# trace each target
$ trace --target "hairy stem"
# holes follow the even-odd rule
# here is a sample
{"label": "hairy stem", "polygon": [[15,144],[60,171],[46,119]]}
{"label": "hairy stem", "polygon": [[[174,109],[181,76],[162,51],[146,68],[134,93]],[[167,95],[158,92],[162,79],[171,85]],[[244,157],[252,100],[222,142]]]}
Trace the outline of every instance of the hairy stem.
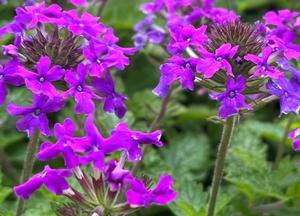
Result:
{"label": "hairy stem", "polygon": [[[30,138],[27,148],[26,157],[25,155],[24,165],[22,173],[20,182],[22,183],[26,181],[31,177],[34,163],[35,159],[35,154],[37,150],[39,137],[40,133],[39,130],[36,130],[32,136]],[[16,206],[16,212],[15,216],[19,216],[22,215],[24,206],[24,200],[23,200],[20,198],[18,198]]]}
{"label": "hairy stem", "polygon": [[232,136],[234,131],[236,119],[236,116],[232,116],[234,117],[229,117],[224,124],[223,129],[222,137],[219,145],[215,167],[212,184],[210,196],[208,205],[208,209],[207,216],[214,216],[215,208],[218,195],[218,194],[222,180],[226,156],[229,148]]}
{"label": "hairy stem", "polygon": [[108,1],[109,0],[103,0],[97,12],[97,16],[100,17],[101,16]]}
{"label": "hairy stem", "polygon": [[[161,122],[165,116],[167,112],[169,102],[172,94],[172,90],[170,90],[167,95],[167,96],[162,99],[159,113],[158,114],[153,121],[148,129],[149,132],[151,132],[157,129],[158,129],[159,126]],[[134,163],[132,169],[132,173],[135,174],[140,167],[143,161],[142,158],[141,160]],[[142,148],[142,154],[144,154],[147,150],[149,147],[149,145],[144,145]]]}
{"label": "hairy stem", "polygon": [[282,138],[277,150],[276,157],[273,166],[273,170],[277,169],[279,166],[281,160],[284,154],[285,150],[286,142],[287,142],[289,133],[291,129],[292,124],[294,121],[296,117],[296,115],[290,115],[288,118],[288,122],[285,128],[285,130]]}

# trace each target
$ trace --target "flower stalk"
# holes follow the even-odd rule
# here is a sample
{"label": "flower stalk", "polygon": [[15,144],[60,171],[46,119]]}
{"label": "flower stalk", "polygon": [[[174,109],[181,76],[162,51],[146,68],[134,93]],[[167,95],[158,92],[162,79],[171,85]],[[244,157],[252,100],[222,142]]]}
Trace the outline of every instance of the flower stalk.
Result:
{"label": "flower stalk", "polygon": [[283,136],[280,143],[279,144],[277,151],[275,160],[273,166],[273,170],[276,170],[279,166],[281,160],[285,151],[286,142],[287,142],[289,134],[291,130],[292,125],[296,117],[296,115],[291,115],[288,117],[288,121],[286,126],[285,129]]}
{"label": "flower stalk", "polygon": [[[35,154],[37,150],[40,132],[37,128],[30,138],[27,148],[26,157],[25,155],[24,165],[22,173],[20,182],[24,182],[28,180],[31,176],[35,159]],[[24,206],[24,200],[20,198],[18,198],[16,206],[16,212],[15,216],[19,216],[22,215]]]}
{"label": "flower stalk", "polygon": [[214,215],[218,194],[222,180],[223,175],[226,156],[231,142],[232,137],[236,124],[237,117],[235,116],[231,116],[224,122],[222,137],[219,146],[215,167],[212,184],[210,196],[208,206],[207,216],[214,216]]}

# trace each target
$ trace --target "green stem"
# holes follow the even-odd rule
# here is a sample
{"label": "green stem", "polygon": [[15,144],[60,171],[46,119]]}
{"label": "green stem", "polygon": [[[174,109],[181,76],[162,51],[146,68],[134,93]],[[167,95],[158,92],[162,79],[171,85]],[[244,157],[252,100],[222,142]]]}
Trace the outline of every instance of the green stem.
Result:
{"label": "green stem", "polygon": [[229,117],[224,124],[223,129],[222,137],[220,142],[217,156],[213,178],[212,185],[209,202],[208,205],[208,209],[207,216],[214,216],[215,208],[218,194],[222,180],[224,168],[225,161],[228,150],[234,130],[235,126],[236,118],[234,115],[233,117]]}
{"label": "green stem", "polygon": [[[166,97],[163,98],[161,102],[160,110],[158,114],[153,121],[150,126],[148,130],[148,132],[151,132],[157,129],[158,129],[159,126],[161,122],[164,118],[167,112],[168,106],[172,93],[172,89],[170,89]],[[143,161],[143,157],[141,160],[134,163],[132,168],[131,170],[133,174],[136,174],[137,171],[140,167]],[[142,148],[142,154],[144,155],[145,151],[146,152],[150,145],[144,145]]]}
{"label": "green stem", "polygon": [[285,130],[282,138],[277,150],[276,157],[273,166],[273,170],[277,169],[279,166],[281,160],[284,154],[285,150],[286,142],[287,142],[289,133],[291,129],[293,123],[296,117],[296,115],[290,115],[288,118],[288,122],[285,128]]}
{"label": "green stem", "polygon": [[[27,152],[25,157],[23,170],[22,173],[20,182],[22,183],[28,180],[31,176],[35,159],[35,154],[37,150],[39,136],[40,134],[39,130],[36,130],[32,136],[30,138],[27,148]],[[25,201],[19,198],[18,198],[16,206],[16,212],[15,216],[19,216],[23,214],[24,202]]]}

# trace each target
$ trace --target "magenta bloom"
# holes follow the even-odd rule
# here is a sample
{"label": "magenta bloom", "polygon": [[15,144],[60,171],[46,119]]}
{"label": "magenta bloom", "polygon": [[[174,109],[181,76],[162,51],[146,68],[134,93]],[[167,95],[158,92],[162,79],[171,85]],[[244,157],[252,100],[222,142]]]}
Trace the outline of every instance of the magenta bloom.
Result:
{"label": "magenta bloom", "polygon": [[73,97],[76,103],[76,105],[75,112],[78,114],[82,112],[86,114],[89,114],[94,112],[95,106],[93,99],[101,100],[101,98],[94,93],[93,92],[89,86],[85,84],[85,80],[87,75],[88,75],[88,66],[87,66],[83,64],[79,64],[77,68],[77,71],[71,70],[67,71],[65,77],[65,81],[69,84],[70,88],[65,94],[67,94]]}
{"label": "magenta bloom", "polygon": [[126,151],[128,154],[129,160],[132,161],[136,160],[140,160],[142,156],[142,152],[140,147],[138,146],[141,144],[152,144],[158,147],[162,147],[163,145],[164,144],[160,141],[161,135],[161,131],[155,131],[151,133],[145,133],[138,131],[134,131],[129,129],[126,123],[119,123],[113,131],[111,137],[107,138],[103,144],[103,148],[105,152],[105,154],[109,154],[114,152],[117,151]]}
{"label": "magenta bloom", "polygon": [[283,77],[275,81],[269,80],[269,81],[266,86],[269,91],[280,98],[280,104],[281,114],[287,114],[291,112],[298,114],[300,109],[300,103],[299,86],[299,82],[298,84],[292,81],[286,79],[286,78]]}
{"label": "magenta bloom", "polygon": [[215,54],[209,52],[203,48],[200,48],[199,51],[201,55],[202,58],[199,59],[197,67],[197,71],[201,73],[203,73],[205,78],[210,78],[214,76],[219,70],[225,70],[228,75],[229,76],[233,77],[234,76],[232,70],[232,68],[229,62],[230,58],[231,60],[237,52],[238,50],[238,46],[236,46],[232,47],[229,43],[221,45],[216,51]]}
{"label": "magenta bloom", "polygon": [[116,191],[121,187],[122,189],[125,185],[126,187],[126,181],[132,178],[130,171],[126,170],[122,168],[123,165],[114,160],[110,160],[104,172],[105,177],[105,181],[110,185],[111,190]]}
{"label": "magenta bloom", "polygon": [[105,28],[103,24],[99,24],[98,22],[99,18],[93,16],[87,12],[83,12],[82,16],[80,17],[78,16],[78,12],[75,10],[70,10],[66,12],[65,13],[66,24],[68,29],[68,30],[74,34],[74,35],[83,36],[89,39],[93,38],[97,38],[100,34],[104,32]]}
{"label": "magenta bloom", "polygon": [[293,12],[289,10],[285,9],[286,10],[280,10],[277,12],[271,11],[266,13],[264,17],[263,17],[267,25],[273,25],[279,27],[285,27],[287,24],[288,23],[292,22],[295,17],[299,15],[300,15],[299,12]]}
{"label": "magenta bloom", "polygon": [[21,115],[24,117],[17,121],[17,129],[23,132],[27,132],[28,136],[32,136],[32,135],[36,129],[39,129],[42,134],[46,136],[51,136],[51,131],[49,127],[49,121],[47,117],[47,113],[57,112],[63,108],[65,101],[60,97],[55,97],[51,99],[44,95],[34,95],[33,100],[33,105],[28,107],[19,106],[13,103],[8,105],[7,110],[9,114],[13,116],[17,116]]}
{"label": "magenta bloom", "polygon": [[212,94],[210,95],[212,99],[217,100],[221,102],[221,106],[219,110],[219,114],[220,118],[225,119],[231,116],[235,115],[239,113],[240,109],[244,109],[251,110],[253,109],[248,105],[247,105],[245,96],[242,94],[246,87],[246,80],[243,76],[238,76],[236,81],[232,78],[231,77],[227,83],[226,90],[224,93],[218,94]]}
{"label": "magenta bloom", "polygon": [[45,56],[40,58],[36,65],[37,72],[33,72],[26,69],[22,67],[19,67],[18,72],[19,75],[24,78],[26,86],[29,89],[34,93],[32,94],[43,94],[51,98],[58,95],[59,93],[56,89],[52,84],[51,82],[60,80],[63,76],[64,74],[64,70],[59,66],[53,66],[51,69],[51,61],[49,57]]}
{"label": "magenta bloom", "polygon": [[62,195],[64,191],[70,188],[65,178],[71,177],[72,175],[71,171],[70,171],[66,169],[52,169],[47,165],[41,173],[36,174],[29,179],[28,181],[18,186],[14,187],[14,191],[16,194],[18,196],[25,200],[29,199],[34,192],[39,189],[43,184],[50,191],[56,194],[57,195]]}
{"label": "magenta bloom", "polygon": [[126,108],[125,101],[128,99],[115,91],[115,85],[111,74],[107,71],[103,73],[101,78],[95,78],[92,82],[93,86],[99,94],[103,96],[105,98],[103,99],[104,105],[104,111],[109,112],[114,112],[119,118],[123,118],[125,114],[127,109]]}
{"label": "magenta bloom", "polygon": [[294,140],[293,142],[293,146],[295,151],[300,151],[300,141],[299,137],[300,133],[300,128],[296,128],[298,129],[293,129],[295,130],[291,131],[288,138]]}
{"label": "magenta bloom", "polygon": [[167,175],[161,175],[160,179],[157,185],[153,190],[149,190],[144,184],[143,181],[137,179],[133,179],[129,180],[130,186],[130,188],[126,193],[127,200],[129,204],[133,207],[148,207],[152,204],[163,205],[165,205],[173,201],[177,197],[177,193],[173,190],[173,181],[171,176]]}
{"label": "magenta bloom", "polygon": [[70,0],[71,3],[76,6],[80,6],[86,3],[86,0]]}
{"label": "magenta bloom", "polygon": [[171,85],[177,80],[179,80],[183,88],[186,89],[194,90],[194,84],[197,59],[192,58],[186,59],[176,56],[174,56],[166,63],[161,66],[161,76],[160,81],[156,88],[152,91],[156,94],[162,97],[166,96]]}
{"label": "magenta bloom", "polygon": [[17,86],[18,86],[24,83],[23,82],[22,78],[17,75],[16,72],[19,64],[18,61],[13,60],[9,62],[8,62],[4,68],[0,63],[0,106],[3,105],[6,99],[8,92],[8,90],[6,86],[7,84],[11,84]]}
{"label": "magenta bloom", "polygon": [[56,158],[61,155],[64,159],[66,166],[70,169],[79,166],[79,157],[75,152],[84,152],[91,148],[89,141],[86,137],[80,138],[74,137],[75,131],[76,131],[76,127],[73,121],[69,118],[64,120],[64,124],[58,124],[60,123],[55,124],[54,129],[54,134],[58,141],[54,144],[47,142],[45,142],[41,145],[39,153],[37,154],[37,158],[42,161],[51,160]]}
{"label": "magenta bloom", "polygon": [[206,42],[208,39],[207,35],[205,34],[207,27],[206,25],[201,26],[198,30],[192,25],[186,25],[188,26],[174,28],[170,31],[172,40],[170,44],[169,45],[168,49],[170,53],[175,54],[180,54],[184,52],[186,48],[190,46],[194,46],[198,47],[202,46],[203,42]]}
{"label": "magenta bloom", "polygon": [[269,47],[268,47],[264,49],[262,53],[262,56],[258,56],[251,54],[247,54],[244,58],[245,60],[253,62],[255,65],[256,63],[256,70],[254,74],[253,73],[253,77],[264,76],[269,77],[273,79],[278,79],[283,76],[283,73],[280,71],[275,67],[268,64],[268,61],[273,53],[272,49]]}
{"label": "magenta bloom", "polygon": [[15,18],[16,22],[26,26],[27,29],[31,29],[37,26],[38,23],[59,23],[61,22],[62,14],[62,9],[59,5],[55,4],[52,4],[48,7],[46,7],[45,2],[43,2],[36,5],[31,6],[27,6],[24,8],[18,7],[16,10],[17,15]]}

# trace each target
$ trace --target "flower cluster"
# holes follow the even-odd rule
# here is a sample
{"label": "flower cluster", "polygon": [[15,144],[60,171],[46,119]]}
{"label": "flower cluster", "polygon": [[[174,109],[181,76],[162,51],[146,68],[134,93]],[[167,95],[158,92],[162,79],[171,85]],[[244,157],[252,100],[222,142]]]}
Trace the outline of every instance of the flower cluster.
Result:
{"label": "flower cluster", "polygon": [[[104,193],[100,193],[103,208],[114,208],[114,212],[128,212],[132,211],[138,207],[149,207],[151,204],[164,205],[172,201],[176,197],[176,193],[172,188],[173,183],[171,177],[167,175],[162,175],[156,187],[152,189],[150,183],[139,179],[135,178],[131,172],[124,167],[127,157],[129,162],[133,162],[139,160],[142,156],[140,145],[145,144],[152,144],[158,147],[164,146],[160,140],[161,135],[161,131],[155,131],[151,133],[145,133],[128,129],[127,123],[119,123],[111,133],[110,137],[103,137],[94,123],[93,116],[89,116],[84,125],[85,135],[81,137],[74,136],[76,131],[75,123],[69,118],[65,120],[63,124],[57,123],[54,128],[57,142],[54,144],[47,141],[42,144],[36,158],[42,161],[46,161],[61,157],[63,158],[67,169],[53,169],[46,165],[43,171],[35,175],[26,182],[14,188],[16,194],[24,199],[28,199],[37,190],[43,185],[50,191],[58,195],[64,194],[83,208],[91,211],[99,206],[99,202],[94,196],[96,191],[104,189],[102,185],[107,185],[107,189],[103,190],[110,193],[110,198]],[[87,194],[82,194],[68,184],[67,179],[72,176],[72,171]],[[83,172],[82,167],[92,166],[94,170],[92,179],[95,184],[93,185],[90,178]],[[113,159],[106,161],[104,156],[112,154],[116,152],[121,152],[121,157],[119,161]],[[117,196],[122,192],[126,194],[125,200]],[[89,200],[86,196],[93,197]],[[110,203],[112,199],[116,202]],[[85,208],[88,203],[89,208]]]}
{"label": "flower cluster", "polygon": [[[141,49],[141,45],[146,46],[146,42],[159,43],[172,56],[161,67],[161,75],[160,82],[154,90],[154,93],[162,97],[166,96],[171,85],[178,80],[183,89],[194,90],[196,83],[210,90],[212,99],[220,101],[222,105],[219,110],[219,117],[224,120],[230,116],[239,114],[243,110],[253,110],[252,104],[259,104],[263,99],[272,95],[280,98],[281,104],[281,114],[298,113],[300,106],[299,94],[297,90],[299,86],[298,78],[300,74],[293,65],[292,60],[299,60],[300,45],[296,43],[299,38],[300,24],[300,13],[287,10],[266,13],[263,22],[257,22],[253,24],[243,22],[234,12],[221,8],[214,8],[214,0],[191,0],[179,1],[171,0],[155,1],[141,5],[141,9],[146,15],[145,20],[136,26],[137,33],[135,37],[137,47]],[[166,32],[162,40],[153,40],[142,27],[146,26],[150,29],[157,25],[154,22],[155,18],[164,20],[166,24],[160,32]],[[141,44],[140,38],[145,39]]]}
{"label": "flower cluster", "polygon": [[[171,176],[162,174],[157,186],[153,189],[150,181],[145,181],[135,178],[130,171],[125,169],[125,161],[132,163],[142,159],[142,152],[141,145],[154,145],[162,148],[161,131],[146,133],[129,129],[126,123],[119,123],[111,133],[110,137],[103,137],[96,127],[94,119],[98,102],[103,105],[104,111],[113,113],[121,119],[126,113],[126,97],[117,92],[111,70],[123,70],[129,63],[129,56],[136,52],[137,48],[124,48],[118,45],[119,39],[113,34],[113,29],[107,27],[96,17],[85,11],[81,14],[76,9],[66,11],[56,4],[47,5],[43,2],[24,5],[16,9],[16,15],[13,21],[0,28],[0,40],[6,33],[14,36],[14,43],[3,46],[3,54],[11,59],[4,65],[0,65],[0,105],[4,105],[7,99],[8,85],[23,86],[32,93],[32,103],[27,106],[8,103],[7,110],[11,116],[21,116],[17,123],[17,129],[22,132],[27,132],[29,137],[39,134],[49,137],[54,135],[57,140],[54,144],[48,141],[41,144],[37,157],[41,161],[48,161],[62,156],[66,167],[62,169],[53,169],[47,164],[43,171],[35,175],[23,184],[15,187],[15,193],[25,200],[30,198],[33,193],[44,185],[50,191],[58,195],[65,195],[85,210],[92,213],[96,210],[101,216],[103,211],[126,214],[135,211],[137,207],[147,207],[152,204],[164,205],[175,199],[176,193],[172,188],[173,184]],[[84,136],[76,137],[76,126],[72,119],[68,118],[61,124],[56,122],[52,131],[48,114],[58,112],[64,108],[65,104],[70,101],[74,101],[74,115],[79,118],[85,117]],[[69,185],[67,180],[74,174],[86,194],[82,194]],[[92,179],[82,170],[90,166],[93,170]],[[114,157],[121,154],[120,160],[107,160],[107,156]],[[73,5],[83,5],[86,1],[78,1],[72,0]],[[119,197],[119,193],[126,193],[126,198]]]}

